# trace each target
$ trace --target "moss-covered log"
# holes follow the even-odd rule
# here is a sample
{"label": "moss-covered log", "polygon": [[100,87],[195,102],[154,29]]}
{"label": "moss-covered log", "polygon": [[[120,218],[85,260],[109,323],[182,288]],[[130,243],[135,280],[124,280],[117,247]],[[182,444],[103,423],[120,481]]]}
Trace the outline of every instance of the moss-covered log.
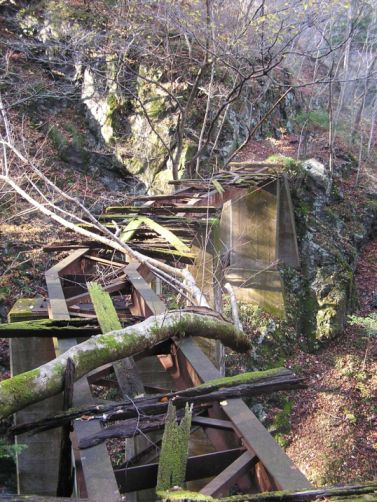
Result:
{"label": "moss-covered log", "polygon": [[0,324],[0,337],[4,338],[25,337],[31,336],[36,337],[58,337],[62,338],[71,337],[81,337],[90,336],[101,332],[96,319],[88,319],[82,318],[74,319],[75,318],[68,320],[36,319],[24,321],[20,321]]}
{"label": "moss-covered log", "polygon": [[[211,386],[208,383],[176,392],[141,397],[119,403],[106,405],[93,405],[85,408],[69,410],[68,412],[34,422],[18,424],[10,428],[9,433],[16,435],[26,432],[35,432],[61,426],[74,419],[84,415],[102,416],[102,420],[108,422],[138,418],[138,429],[142,430],[143,426],[140,415],[147,419],[147,427],[149,427],[148,420],[151,416],[166,413],[169,399],[173,401],[176,408],[182,408],[188,403],[198,405],[203,409],[209,403],[235,397],[241,397],[253,396],[281,390],[290,390],[305,387],[303,379],[298,377],[290,370],[283,368],[277,368],[272,370],[245,373],[240,375],[212,380]],[[128,437],[128,431],[132,429],[132,435],[138,434],[131,422],[122,424],[112,430],[107,426],[105,434],[96,434],[79,443],[80,448],[96,444],[109,437]]]}
{"label": "moss-covered log", "polygon": [[88,340],[72,348],[57,358],[40,367],[0,382],[0,418],[3,418],[31,404],[56,394],[63,390],[63,377],[68,358],[72,359],[76,369],[76,379],[80,378],[92,370],[100,366],[144,351],[151,348],[158,343],[171,337],[198,336],[219,340],[225,345],[237,351],[246,351],[250,349],[250,343],[243,333],[235,329],[233,325],[210,315],[206,315],[178,311],[151,317],[136,325],[102,335],[94,336]]}
{"label": "moss-covered log", "polygon": [[178,425],[176,418],[176,409],[170,400],[168,408],[165,425],[159,462],[158,471],[156,493],[162,491],[168,490],[174,486],[183,486],[185,481],[186,470],[189,448],[189,442],[192,413],[192,409],[186,405],[184,417]]}
{"label": "moss-covered log", "polygon": [[317,489],[294,492],[285,491],[246,495],[246,494],[227,497],[220,499],[223,502],[239,502],[254,501],[281,502],[298,501],[300,502],[336,498],[336,500],[361,500],[365,501],[372,500],[376,501],[377,487],[377,482],[370,482],[370,483],[332,487],[322,487]]}

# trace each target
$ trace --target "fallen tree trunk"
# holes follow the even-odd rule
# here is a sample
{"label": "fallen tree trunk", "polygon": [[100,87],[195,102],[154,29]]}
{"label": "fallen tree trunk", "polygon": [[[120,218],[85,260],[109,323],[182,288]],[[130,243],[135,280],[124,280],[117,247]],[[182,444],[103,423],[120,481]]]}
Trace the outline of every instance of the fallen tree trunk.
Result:
{"label": "fallen tree trunk", "polygon": [[[80,409],[76,409],[34,422],[18,424],[10,428],[9,434],[16,435],[28,432],[39,432],[63,425],[71,420],[85,416],[100,419],[104,422],[133,419],[139,420],[141,416],[145,417],[149,426],[148,420],[155,416],[166,412],[169,400],[171,400],[177,408],[182,408],[188,403],[194,403],[197,409],[205,409],[211,403],[229,398],[253,396],[281,390],[291,390],[304,387],[303,379],[298,377],[290,370],[283,368],[278,368],[270,370],[246,373],[232,377],[220,378],[195,387],[172,393],[136,398],[131,401],[120,402],[115,404],[103,405],[94,405]],[[111,437],[119,437],[119,431],[124,431],[120,434],[126,436],[133,426],[134,421],[128,423],[118,424],[119,428],[113,429],[115,435]],[[98,435],[99,443],[110,432],[108,427]]]}
{"label": "fallen tree trunk", "polygon": [[[221,502],[246,502],[248,501],[283,502],[295,501],[299,502],[328,499],[335,497],[339,502],[349,497],[351,501],[360,500],[360,502],[370,500],[376,500],[375,495],[377,492],[377,482],[373,482],[363,484],[339,486],[335,487],[325,487],[309,490],[292,492],[286,491],[252,494],[245,494],[221,498]],[[191,500],[185,497],[180,499],[174,494],[167,500]],[[368,496],[370,493],[370,499]]]}
{"label": "fallen tree trunk", "polygon": [[[103,443],[106,439],[121,438],[133,438],[141,433],[144,434],[158,430],[165,429],[166,413],[157,415],[145,416],[143,415],[136,418],[127,420],[122,423],[109,426],[94,435],[85,437],[81,439],[78,445],[80,449],[85,449]],[[183,409],[177,410],[177,418],[180,422],[184,414]]]}
{"label": "fallen tree trunk", "polygon": [[149,349],[158,343],[172,337],[197,336],[220,340],[223,344],[237,351],[244,352],[250,349],[251,345],[245,334],[239,331],[231,324],[213,316],[178,311],[151,317],[141,323],[102,335],[93,336],[89,340],[77,345],[55,359],[35,369],[0,382],[0,418],[3,418],[29,405],[61,392],[63,388],[63,378],[68,358],[72,359],[76,369],[75,376],[76,380],[80,378],[92,370],[102,365],[135,355]]}

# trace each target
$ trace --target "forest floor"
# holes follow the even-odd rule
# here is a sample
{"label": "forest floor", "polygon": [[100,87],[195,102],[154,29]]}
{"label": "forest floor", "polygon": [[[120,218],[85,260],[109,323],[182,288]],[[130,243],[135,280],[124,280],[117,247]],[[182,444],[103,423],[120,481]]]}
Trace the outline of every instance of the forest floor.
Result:
{"label": "forest floor", "polygon": [[[341,336],[334,340],[326,347],[314,354],[310,354],[298,351],[286,364],[305,377],[309,388],[292,393],[290,397],[293,404],[290,417],[291,431],[286,437],[288,446],[286,451],[298,467],[317,485],[344,483],[371,480],[376,477],[377,468],[377,336],[368,336],[363,328],[349,324]],[[358,290],[359,307],[355,315],[364,317],[377,312],[376,294],[377,290],[377,237],[364,248],[359,258],[356,273],[356,282]]]}

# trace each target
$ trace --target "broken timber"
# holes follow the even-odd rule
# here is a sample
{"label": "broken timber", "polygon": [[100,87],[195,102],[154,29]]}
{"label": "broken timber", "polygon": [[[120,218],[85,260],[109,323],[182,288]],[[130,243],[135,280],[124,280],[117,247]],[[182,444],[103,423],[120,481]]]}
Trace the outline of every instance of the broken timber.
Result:
{"label": "broken timber", "polygon": [[[198,228],[207,239],[210,232],[214,246],[213,261],[219,254],[217,233],[219,221],[217,217],[223,205],[234,197],[240,197],[251,187],[257,191],[270,182],[275,182],[279,177],[279,165],[238,166],[231,172],[222,172],[215,176],[217,183],[181,180],[184,188],[166,198],[157,196],[142,196],[134,199],[135,204],[142,202],[145,206],[112,208],[101,220],[110,222],[106,225],[115,231],[116,227],[111,221],[126,225],[137,217],[153,218],[159,225],[164,226],[181,241],[182,245],[169,234],[167,239],[156,230],[160,227],[147,228],[146,221],[136,227],[128,244],[152,256],[160,256],[178,268],[193,260],[185,245],[192,250],[201,246],[197,238]],[[193,417],[194,428],[199,428],[208,439],[212,451],[189,457],[186,480],[195,479],[199,476],[214,476],[213,483],[202,483],[202,491],[227,494],[235,481],[244,492],[281,489],[296,490],[310,488],[310,484],[289,459],[241,399],[228,398],[219,404],[218,399],[204,408],[201,415]],[[65,249],[76,250],[45,274],[50,300],[39,309],[39,318],[49,317],[52,322],[67,322],[61,326],[53,325],[61,353],[75,345],[79,330],[93,328],[92,335],[99,327],[94,308],[85,284],[92,280],[98,267],[104,267],[104,276],[112,279],[110,292],[121,323],[130,322],[161,314],[167,310],[165,305],[150,286],[150,280],[157,280],[144,265],[123,263],[117,256],[112,267],[112,252],[97,243],[76,241],[65,245]],[[98,420],[86,422],[74,420],[77,495],[94,500],[119,500],[120,493],[148,487],[155,482],[153,476],[147,480],[149,473],[158,471],[148,448],[131,456],[137,460],[114,473],[105,447],[102,443],[81,452],[77,447],[77,442],[83,442],[85,438],[100,435],[103,430]],[[144,386],[162,386],[182,390],[221,377],[221,373],[191,338],[167,341],[150,349],[148,355],[157,355],[164,377],[163,385],[157,378],[159,374],[156,365]],[[92,400],[89,384],[103,381],[104,376],[113,371],[113,364],[108,365],[75,383],[74,406],[82,408],[84,403]],[[73,318],[82,318],[88,324],[77,323],[70,339],[59,336],[59,329],[66,330]],[[149,364],[144,366],[142,357],[136,363],[143,378],[148,374]],[[25,336],[35,339],[35,331],[30,330]],[[213,303],[218,302],[218,293],[213,293]],[[212,271],[222,268],[214,261]],[[64,249],[64,245],[56,245],[51,249]],[[216,276],[212,283],[217,284],[222,279]]]}

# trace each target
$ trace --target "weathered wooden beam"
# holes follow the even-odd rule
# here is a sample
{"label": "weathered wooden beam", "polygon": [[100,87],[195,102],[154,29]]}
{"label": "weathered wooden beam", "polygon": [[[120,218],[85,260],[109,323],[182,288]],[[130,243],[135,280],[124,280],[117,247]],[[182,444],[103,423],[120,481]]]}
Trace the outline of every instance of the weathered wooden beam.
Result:
{"label": "weathered wooden beam", "polygon": [[87,254],[85,254],[84,257],[85,259],[97,262],[102,264],[107,265],[114,267],[119,268],[125,267],[128,264],[125,262],[119,262],[115,260],[111,260],[103,258],[98,256]]}
{"label": "weathered wooden beam", "polygon": [[[273,481],[279,489],[297,490],[300,489],[311,488],[311,484],[278,445],[256,417],[241,399],[230,399],[220,407],[223,411],[232,422],[238,435],[242,438],[244,445],[248,448],[251,453],[256,454],[258,458],[271,477]],[[193,339],[184,339],[179,345],[177,349],[177,356],[185,359],[189,365],[188,371],[196,381],[195,383],[204,382],[222,377],[219,372],[203,353]],[[184,364],[183,359],[177,364]]]}
{"label": "weathered wooden beam", "polygon": [[258,460],[256,456],[249,451],[245,451],[243,454],[211,480],[207,485],[200,490],[201,494],[213,497],[218,497],[226,493],[237,480],[240,477],[254,467]]}
{"label": "weathered wooden beam", "polygon": [[[200,404],[211,403],[238,396],[246,396],[257,395],[277,390],[286,390],[295,386],[302,387],[302,380],[288,370],[276,369],[274,374],[271,369],[266,372],[257,372],[253,380],[253,373],[248,373],[250,383],[227,388],[227,378],[221,378],[222,383],[214,384],[212,392],[210,386],[199,387],[166,394],[136,398],[131,401],[120,402],[115,405],[86,407],[81,409],[76,409],[71,412],[41,420],[37,423],[21,424],[10,429],[13,434],[19,434],[37,428],[47,428],[59,426],[69,420],[86,414],[99,415],[106,414],[106,421],[136,418],[141,414],[148,415],[154,415],[166,412],[168,400],[172,400],[177,407],[183,407],[188,403]],[[232,381],[232,377],[227,377]]]}
{"label": "weathered wooden beam", "polygon": [[[68,497],[72,494],[74,478],[73,480],[72,457],[71,453],[72,445],[70,438],[71,424],[67,423],[62,427],[62,431],[59,466],[58,482],[56,495],[59,497]],[[75,367],[72,360],[68,359],[64,377],[63,406],[63,412],[71,408],[73,402],[74,380]]]}
{"label": "weathered wooden beam", "polygon": [[283,168],[284,166],[285,165],[281,162],[265,161],[252,161],[248,160],[250,161],[234,161],[229,163],[230,166],[241,167],[248,167],[248,166],[256,168],[265,168],[274,167],[272,168],[278,167]]}
{"label": "weathered wooden beam", "polygon": [[4,338],[27,337],[53,337],[68,338],[90,336],[101,332],[96,319],[90,319],[74,318],[69,320],[38,319],[26,321],[20,321],[7,324],[0,324],[0,337]]}
{"label": "weathered wooden beam", "polygon": [[[103,287],[104,291],[108,293],[112,293],[127,289],[128,284],[127,283],[125,276],[117,279],[113,281],[109,284]],[[66,299],[67,306],[71,306],[77,304],[83,303],[88,300],[90,301],[90,295],[88,291],[85,292]],[[127,293],[130,293],[129,287]]]}
{"label": "weathered wooden beam", "polygon": [[[185,216],[184,218],[180,215],[162,215],[156,214],[152,216],[156,221],[161,222],[165,225],[183,225],[187,227],[192,226],[194,227],[198,225],[205,225],[207,220],[206,214],[200,215],[200,214],[196,217],[189,218]],[[121,222],[126,223],[134,217],[131,215],[117,214],[119,215],[113,214],[109,215],[103,214],[100,218],[103,222],[114,220],[121,220]],[[189,208],[192,206],[187,206],[184,212],[189,213]],[[87,225],[92,226],[89,224],[80,224],[80,226],[86,227]],[[102,247],[106,247],[103,244]]]}
{"label": "weathered wooden beam", "polygon": [[[186,481],[192,481],[208,477],[215,475],[225,468],[245,451],[241,448],[237,448],[227,450],[189,457],[186,470]],[[156,487],[158,464],[156,463],[155,463],[115,470],[116,478],[120,486],[121,492],[125,492]]]}
{"label": "weathered wooden beam", "polygon": [[140,267],[139,263],[136,262],[129,264],[125,270],[127,277],[134,289],[132,295],[133,305],[130,307],[131,313],[146,316],[161,314],[167,310],[166,306],[164,303],[156,294],[145,280],[139,271]]}
{"label": "weathered wooden beam", "polygon": [[[111,464],[105,445],[99,445],[87,451],[85,456],[80,456],[80,469],[76,472],[83,472],[84,478],[77,476],[77,484],[81,496],[88,496],[93,500],[105,500],[109,502],[119,502],[120,495]],[[70,320],[70,315],[60,280],[60,274],[77,265],[78,261],[89,251],[87,247],[73,252],[66,258],[47,271],[45,275],[50,301],[50,318],[55,319]],[[87,378],[83,377],[75,383],[73,405],[78,406],[93,401]],[[77,344],[76,337],[67,339],[58,339],[59,354],[65,353]],[[93,433],[99,431],[101,427],[97,421],[85,425],[86,432]],[[78,441],[83,436],[83,423],[75,422],[74,431]]]}
{"label": "weathered wooden beam", "polygon": [[192,424],[195,425],[199,425],[205,428],[209,427],[210,428],[218,429],[223,430],[234,430],[234,428],[232,422],[227,420],[217,419],[209,417],[197,416],[194,415],[192,418]]}
{"label": "weathered wooden beam", "polygon": [[186,471],[189,449],[189,442],[191,426],[192,408],[186,405],[184,414],[179,424],[177,421],[176,409],[170,400],[168,407],[161,447],[158,470],[156,490],[157,494],[176,486],[182,486],[186,480]]}
{"label": "weathered wooden beam", "polygon": [[[119,330],[122,326],[119,320],[110,296],[102,287],[95,283],[89,283],[88,290],[103,334],[104,333]],[[133,396],[140,393],[144,390],[136,365],[132,357],[130,357],[114,363],[114,370],[121,390],[124,398],[127,396]]]}
{"label": "weathered wooden beam", "polygon": [[377,501],[377,482],[373,481],[368,483],[362,484],[349,485],[332,487],[323,487],[314,489],[299,491],[284,491],[254,494],[245,494],[222,498],[220,502],[245,502],[249,501],[282,502],[302,502],[334,498],[340,502],[349,498],[351,501],[358,500],[366,502],[367,500],[373,501]]}
{"label": "weathered wooden beam", "polygon": [[[132,419],[127,420],[123,422],[108,426],[98,433],[81,439],[78,445],[80,449],[86,449],[101,443],[108,439],[119,438],[132,438],[140,434],[145,434],[154,431],[163,429],[165,425],[166,413],[161,413],[163,414],[149,416],[145,415]],[[183,410],[177,410],[177,418],[181,419],[183,415]]]}
{"label": "weathered wooden beam", "polygon": [[149,206],[110,206],[106,209],[105,214],[100,215],[100,219],[109,219],[109,214],[113,217],[128,216],[131,214],[148,214],[152,215],[171,214],[183,212],[198,213],[213,213],[219,210],[218,208],[211,206],[188,206],[184,204],[180,205]]}

